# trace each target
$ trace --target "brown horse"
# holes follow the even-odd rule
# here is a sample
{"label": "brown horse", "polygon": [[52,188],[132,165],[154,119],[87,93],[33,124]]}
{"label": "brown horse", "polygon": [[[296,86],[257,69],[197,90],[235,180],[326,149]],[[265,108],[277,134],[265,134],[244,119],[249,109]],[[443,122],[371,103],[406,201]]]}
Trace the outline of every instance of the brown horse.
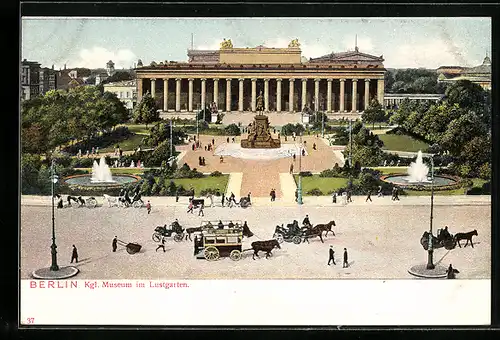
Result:
{"label": "brown horse", "polygon": [[331,228],[333,227],[331,226],[336,226],[335,221],[332,220],[326,224],[318,224],[313,228],[315,228],[319,229],[322,234],[323,231],[327,232],[325,233],[325,237],[327,236],[328,232],[332,232],[333,236],[336,236],[334,232]]}
{"label": "brown horse", "polygon": [[473,249],[474,248],[472,238],[472,236],[476,236],[478,235],[477,230],[473,230],[473,231],[465,233],[458,233],[454,235],[455,240],[458,244],[461,249],[461,245],[460,242],[461,240],[465,240],[467,241],[464,247],[465,247],[469,244],[469,240]]}
{"label": "brown horse", "polygon": [[202,227],[192,227],[190,228],[186,228],[186,235],[185,239],[186,241],[189,237],[190,242],[191,240],[192,242],[191,235],[192,234],[196,232],[200,232],[202,231]]}
{"label": "brown horse", "polygon": [[317,227],[320,225],[318,225],[311,228],[307,227],[303,227],[301,230],[302,230],[302,236],[307,243],[309,243],[309,238],[318,237],[319,237],[322,243],[324,243],[324,241],[322,237],[322,233],[324,229]]}
{"label": "brown horse", "polygon": [[270,240],[264,241],[256,241],[251,243],[251,246],[254,251],[252,258],[255,260],[255,256],[259,257],[257,252],[262,251],[266,252],[266,259],[272,255],[271,252],[274,248],[281,249],[281,248],[278,241],[274,239]]}

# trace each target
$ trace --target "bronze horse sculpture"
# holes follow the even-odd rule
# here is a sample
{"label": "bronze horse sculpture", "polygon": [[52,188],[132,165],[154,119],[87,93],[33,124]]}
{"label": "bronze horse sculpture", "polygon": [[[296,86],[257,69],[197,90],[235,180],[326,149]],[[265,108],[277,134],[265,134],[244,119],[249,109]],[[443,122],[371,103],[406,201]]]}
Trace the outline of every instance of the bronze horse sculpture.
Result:
{"label": "bronze horse sculpture", "polygon": [[261,241],[255,241],[251,243],[251,246],[254,252],[252,257],[255,261],[255,256],[259,258],[258,251],[262,251],[266,252],[266,259],[271,256],[272,256],[271,252],[274,248],[281,249],[279,242],[275,239],[271,239],[273,240]]}

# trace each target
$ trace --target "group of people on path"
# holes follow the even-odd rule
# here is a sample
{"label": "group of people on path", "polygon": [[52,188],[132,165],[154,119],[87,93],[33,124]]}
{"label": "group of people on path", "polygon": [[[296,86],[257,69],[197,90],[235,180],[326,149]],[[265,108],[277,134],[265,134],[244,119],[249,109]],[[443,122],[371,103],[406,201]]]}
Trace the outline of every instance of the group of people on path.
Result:
{"label": "group of people on path", "polygon": [[[86,152],[85,153],[87,158],[89,158],[91,154],[92,155],[99,155],[99,148],[98,146],[96,147],[92,147],[92,149],[90,150],[86,150]],[[81,158],[82,156],[82,151],[83,150],[79,149],[77,155],[78,158]]]}
{"label": "group of people on path", "polygon": [[[335,255],[335,252],[333,248],[333,245],[331,245],[330,244],[328,265],[330,265],[331,262],[333,262],[333,265],[336,265],[335,258],[334,253]],[[348,258],[348,253],[346,248],[344,248],[343,261],[342,269],[343,268],[347,268],[349,267]]]}

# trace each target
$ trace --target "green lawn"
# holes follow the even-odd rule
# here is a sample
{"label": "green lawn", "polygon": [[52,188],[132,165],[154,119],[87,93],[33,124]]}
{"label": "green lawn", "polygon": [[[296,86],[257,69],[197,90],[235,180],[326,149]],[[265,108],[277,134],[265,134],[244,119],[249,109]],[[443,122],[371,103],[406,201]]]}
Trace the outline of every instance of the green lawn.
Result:
{"label": "green lawn", "polygon": [[134,133],[137,134],[143,134],[149,135],[150,133],[150,129],[153,125],[149,124],[147,128],[145,124],[124,124],[129,130],[129,131]]}
{"label": "green lawn", "polygon": [[371,169],[380,171],[382,174],[401,173],[407,173],[407,171],[408,167],[375,167]]}
{"label": "green lawn", "polygon": [[[434,191],[434,195],[439,196],[460,195],[465,195],[465,189],[463,188],[458,188],[460,189],[448,190],[438,191]],[[409,196],[429,196],[431,195],[431,191],[423,191],[405,190],[406,194]]]}
{"label": "green lawn", "polygon": [[[201,191],[205,189],[219,189],[220,193],[224,193],[225,192],[229,177],[229,175],[223,175],[218,177],[208,176],[201,178],[189,178],[175,179],[173,180],[176,185],[182,185],[187,191],[192,187],[194,188],[196,196],[200,195]],[[166,179],[166,185],[169,185],[170,179]]]}
{"label": "green lawn", "polygon": [[119,144],[121,150],[126,151],[131,151],[136,150],[140,145],[143,149],[144,148],[143,141],[142,141],[145,136],[140,134],[134,134],[129,138],[125,140],[123,140],[117,143],[113,144],[108,147],[98,150],[102,153],[105,153],[114,152],[115,144]]}
{"label": "green lawn", "polygon": [[424,151],[430,146],[423,142],[406,135],[386,134],[380,134],[379,137],[384,143],[383,149],[398,151],[414,152],[418,152],[420,150]]}
{"label": "green lawn", "polygon": [[[314,175],[312,176],[302,177],[302,191],[304,196],[311,190],[316,188],[321,190],[324,193],[322,194],[327,196],[328,192],[336,190],[342,187],[346,187],[349,179],[343,178],[337,178],[319,177],[319,175]],[[298,183],[298,175],[294,175],[296,183]]]}

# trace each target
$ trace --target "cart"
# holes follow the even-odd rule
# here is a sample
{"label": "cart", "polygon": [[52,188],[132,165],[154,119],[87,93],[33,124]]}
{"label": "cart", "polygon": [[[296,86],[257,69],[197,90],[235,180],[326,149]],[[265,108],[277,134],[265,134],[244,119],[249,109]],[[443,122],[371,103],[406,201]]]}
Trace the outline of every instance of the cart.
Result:
{"label": "cart", "polygon": [[127,243],[118,239],[117,240],[117,244],[126,247],[126,251],[130,254],[134,254],[139,252],[140,251],[142,247],[140,244],[136,243]]}
{"label": "cart", "polygon": [[242,256],[242,252],[247,250],[242,250],[242,241],[243,237],[241,229],[231,228],[233,229],[211,229],[202,231],[201,235],[197,236],[194,241],[194,254],[197,259],[205,259],[209,261],[215,261],[222,257],[228,257],[234,261],[239,261]]}

